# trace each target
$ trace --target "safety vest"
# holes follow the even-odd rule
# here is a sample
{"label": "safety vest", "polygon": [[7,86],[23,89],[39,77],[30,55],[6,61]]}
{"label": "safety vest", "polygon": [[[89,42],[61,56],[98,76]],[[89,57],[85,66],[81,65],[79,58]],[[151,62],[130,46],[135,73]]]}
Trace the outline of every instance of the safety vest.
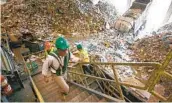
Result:
{"label": "safety vest", "polygon": [[88,52],[85,50],[83,49],[79,51],[79,56],[82,62],[89,62],[90,61],[89,58]]}
{"label": "safety vest", "polygon": [[45,50],[45,53],[46,57],[47,57],[49,53],[55,51],[56,50],[55,47],[51,47],[51,50]]}
{"label": "safety vest", "polygon": [[48,54],[56,58],[59,63],[60,66],[59,67],[57,70],[54,68],[52,67],[54,66],[49,66],[51,67],[55,70],[56,70],[56,74],[57,76],[61,76],[62,75],[66,72],[69,61],[70,57],[70,53],[68,50],[68,54],[64,57],[64,65],[62,66],[59,60],[59,56],[55,53],[58,51],[55,51],[51,52]]}

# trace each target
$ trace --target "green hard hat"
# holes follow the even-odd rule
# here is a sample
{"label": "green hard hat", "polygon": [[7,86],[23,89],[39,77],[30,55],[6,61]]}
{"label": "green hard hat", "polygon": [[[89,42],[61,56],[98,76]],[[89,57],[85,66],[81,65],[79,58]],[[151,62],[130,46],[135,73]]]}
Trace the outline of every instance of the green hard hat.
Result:
{"label": "green hard hat", "polygon": [[69,44],[68,44],[67,40],[62,37],[58,37],[56,40],[55,44],[56,48],[60,49],[61,50],[65,50],[69,48]]}
{"label": "green hard hat", "polygon": [[78,44],[77,47],[77,49],[82,49],[82,45],[80,44]]}

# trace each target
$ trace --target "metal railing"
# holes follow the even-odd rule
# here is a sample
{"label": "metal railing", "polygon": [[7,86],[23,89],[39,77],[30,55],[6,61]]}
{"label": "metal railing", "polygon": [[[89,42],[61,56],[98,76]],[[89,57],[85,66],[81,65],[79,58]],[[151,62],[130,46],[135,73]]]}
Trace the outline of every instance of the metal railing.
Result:
{"label": "metal railing", "polygon": [[[38,52],[24,56],[23,57],[24,65],[26,73],[28,73],[29,77],[30,80],[32,85],[35,92],[34,92],[37,97],[37,98],[39,101],[40,102],[44,102],[44,100],[40,92],[32,78],[32,76],[31,69],[33,69],[34,68],[32,64],[31,65],[32,62],[30,57],[33,55],[35,55],[39,56],[39,59],[45,58],[45,51],[42,51]],[[29,68],[27,65],[27,63],[29,63],[29,64],[31,68]],[[27,62],[26,61],[28,58],[29,62]]]}
{"label": "metal railing", "polygon": [[[172,95],[171,93],[169,97],[162,96],[162,95],[157,93],[154,89],[156,84],[160,81],[160,77],[166,77],[172,80],[172,75],[166,72],[165,69],[169,63],[172,58],[172,51],[170,51],[167,56],[167,57],[162,65],[160,63],[152,62],[144,62],[126,63],[99,63],[95,62],[87,63],[79,63],[73,67],[72,68],[68,73],[68,75],[69,79],[81,84],[85,86],[86,87],[91,88],[88,84],[89,80],[88,78],[94,79],[101,89],[101,92],[107,95],[112,95],[116,98],[120,100],[122,100],[126,99],[123,94],[121,87],[122,86],[130,87],[143,90],[147,90],[150,93],[156,97],[161,101],[171,101],[172,99]],[[132,69],[136,69],[140,67],[150,67],[154,69],[150,75],[148,79],[143,82],[140,80],[136,78],[133,79],[133,82],[131,82],[123,81],[119,80],[119,74],[117,73],[117,69],[116,67],[120,65],[125,66],[135,67]],[[94,69],[93,68],[94,73],[92,74],[84,74],[82,67],[83,64],[90,64],[92,65]],[[108,77],[104,75],[108,73],[105,73],[107,69],[110,69],[113,76],[113,80],[108,78]]]}

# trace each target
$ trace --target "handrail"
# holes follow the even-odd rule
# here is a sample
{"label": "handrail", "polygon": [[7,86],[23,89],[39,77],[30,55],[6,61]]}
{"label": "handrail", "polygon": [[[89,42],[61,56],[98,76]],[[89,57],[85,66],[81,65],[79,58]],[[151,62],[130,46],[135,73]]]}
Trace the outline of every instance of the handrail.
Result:
{"label": "handrail", "polygon": [[159,66],[157,67],[161,66],[161,64],[156,62],[80,62],[77,64],[91,64],[104,65],[124,65],[127,66],[125,65],[132,66]]}
{"label": "handrail", "polygon": [[[80,73],[73,72],[69,71],[69,73],[79,75],[88,77],[96,79],[101,80],[108,82],[115,83],[117,85],[118,91],[122,100],[124,100],[124,97],[120,86],[122,85],[124,86],[131,87],[144,90],[148,90],[148,92],[160,99],[162,101],[166,101],[171,100],[172,97],[166,98],[160,95],[154,91],[154,88],[157,83],[160,79],[160,76],[165,76],[171,79],[172,79],[172,75],[164,71],[164,70],[167,66],[172,58],[172,51],[170,51],[167,56],[166,59],[163,64],[162,64],[155,62],[128,62],[118,63],[110,62],[112,63],[107,62],[109,63],[95,62],[88,62],[90,63],[86,62],[78,63],[78,65],[89,64],[95,65],[99,65],[99,66],[103,65],[107,66],[107,65],[112,67],[111,69],[113,70],[114,78],[114,80],[113,81],[109,79],[102,78],[94,76],[91,76]],[[138,66],[136,67],[143,66],[150,66],[154,67],[154,69],[153,73],[149,78],[146,83],[142,83],[144,84],[144,86],[140,86],[126,83],[119,81],[118,82],[118,77],[116,73],[116,69],[113,67],[118,65],[127,66]],[[81,67],[80,69],[82,69]]]}
{"label": "handrail", "polygon": [[44,100],[42,96],[37,87],[32,79],[32,78],[33,77],[29,76],[30,79],[34,89],[38,98],[38,99],[40,102],[44,102]]}
{"label": "handrail", "polygon": [[[34,89],[39,101],[40,102],[44,102],[44,100],[42,96],[34,82],[31,76],[31,73],[29,67],[27,67],[25,59],[26,58],[30,56],[31,56],[31,54],[27,56],[22,56],[22,58],[24,62],[24,67],[27,69],[25,69],[29,76],[29,78],[32,84],[33,88]],[[30,64],[31,64],[30,57],[29,60]],[[39,53],[34,53],[34,54],[38,54]],[[32,65],[31,66],[31,68],[33,68]],[[43,53],[41,52],[43,51],[39,52],[40,53]]]}

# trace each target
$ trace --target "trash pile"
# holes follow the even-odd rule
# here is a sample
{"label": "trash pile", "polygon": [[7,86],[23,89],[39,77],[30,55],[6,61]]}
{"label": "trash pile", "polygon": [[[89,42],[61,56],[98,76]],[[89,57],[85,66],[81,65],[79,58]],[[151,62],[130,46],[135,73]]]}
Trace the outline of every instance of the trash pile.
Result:
{"label": "trash pile", "polygon": [[112,29],[108,30],[106,30],[98,33],[92,34],[87,39],[83,40],[76,41],[78,42],[76,43],[81,43],[88,51],[90,54],[91,55],[96,55],[100,56],[101,60],[101,62],[108,62],[111,61],[107,58],[112,58],[113,61],[118,62],[131,61],[129,57],[126,54],[126,52],[129,52],[127,48],[127,46],[131,44],[134,40],[133,41],[133,36],[134,35],[130,34],[123,36],[119,34],[116,30]]}
{"label": "trash pile", "polygon": [[[140,40],[137,40],[131,47],[130,45],[130,49],[134,52],[131,55],[131,59],[132,57],[135,61],[142,62],[157,62],[162,63],[165,59],[169,51],[171,50],[169,46],[170,40],[172,40],[172,34],[170,33],[161,33],[163,34],[159,34],[151,37],[144,38]],[[168,66],[167,71],[172,74],[172,69],[171,70]],[[171,66],[172,67],[172,61],[170,64]]]}
{"label": "trash pile", "polygon": [[1,27],[2,33],[6,33],[10,34],[12,33],[18,35],[22,35],[22,32],[27,32],[32,33],[33,36],[37,38],[42,37],[48,37],[51,33],[55,32],[66,35],[67,34],[75,33],[79,33],[82,35],[90,34],[92,32],[96,32],[100,31],[104,29],[107,23],[107,22],[112,23],[115,21],[116,16],[116,12],[115,7],[104,2],[99,1],[99,3],[95,5],[94,6],[92,2],[83,0],[31,0],[11,0],[6,3],[2,5],[1,6],[1,15],[2,13],[1,20],[2,24]]}
{"label": "trash pile", "polygon": [[[172,48],[170,48],[170,43],[172,43],[172,33],[168,32],[170,33],[165,33],[157,34],[151,37],[147,37],[140,40],[137,40],[134,44],[130,46],[130,49],[134,52],[129,54],[131,58],[138,62],[156,62],[163,63],[169,51],[172,50]],[[172,80],[169,79],[164,77],[161,77],[160,83],[165,89],[165,91],[164,96],[168,96],[167,97],[171,94],[172,94],[172,87],[169,85],[172,85]],[[172,59],[169,64],[165,70],[167,72],[171,74],[172,74]],[[153,73],[150,71],[152,70],[148,68],[146,69],[141,69],[142,73],[145,73],[142,75],[147,75]]]}
{"label": "trash pile", "polygon": [[[82,44],[84,48],[86,48],[91,57],[91,61],[92,60],[100,62],[130,62],[131,60],[127,54],[127,53],[131,53],[129,52],[131,51],[126,48],[134,41],[133,35],[131,34],[126,34],[128,35],[123,34],[123,35],[118,33],[117,31],[113,29],[109,29],[95,34],[89,35],[91,36],[87,39],[77,41],[76,43],[80,43]],[[132,76],[134,71],[129,67],[125,66],[123,67],[119,67],[119,74],[126,77],[128,76]],[[112,71],[111,73],[113,73]]]}

